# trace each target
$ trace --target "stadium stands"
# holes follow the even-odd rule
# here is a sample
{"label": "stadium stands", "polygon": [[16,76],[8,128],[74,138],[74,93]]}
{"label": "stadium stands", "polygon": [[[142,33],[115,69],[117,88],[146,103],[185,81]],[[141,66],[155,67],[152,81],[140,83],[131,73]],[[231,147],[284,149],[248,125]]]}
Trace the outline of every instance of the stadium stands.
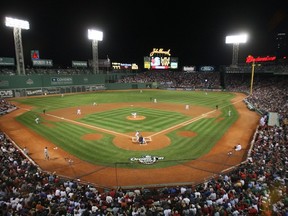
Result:
{"label": "stadium stands", "polygon": [[[106,190],[102,190],[90,184],[83,184],[73,179],[64,179],[53,173],[47,173],[39,169],[5,133],[0,132],[0,169],[1,173],[0,180],[0,215],[23,215],[27,216],[53,215],[57,216],[68,215],[82,216],[89,215],[139,215],[143,216],[170,215],[174,216],[227,215],[249,216],[264,215],[286,216],[288,212],[287,186],[288,180],[287,170],[288,160],[287,154],[288,142],[288,131],[287,92],[288,80],[275,77],[267,83],[266,79],[257,80],[253,95],[248,96],[246,101],[265,114],[269,112],[277,112],[279,116],[279,125],[269,126],[265,124],[257,129],[253,145],[247,161],[225,173],[220,174],[198,185],[176,186],[170,186],[159,188],[134,188],[125,190],[121,188]],[[249,92],[249,81],[244,89],[243,82],[234,78],[227,86],[227,90]]]}

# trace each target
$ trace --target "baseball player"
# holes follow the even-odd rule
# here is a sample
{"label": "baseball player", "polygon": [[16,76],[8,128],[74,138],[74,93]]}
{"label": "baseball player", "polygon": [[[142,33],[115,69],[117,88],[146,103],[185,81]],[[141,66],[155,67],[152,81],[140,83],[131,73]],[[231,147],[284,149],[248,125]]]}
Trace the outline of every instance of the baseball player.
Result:
{"label": "baseball player", "polygon": [[38,124],[39,124],[39,119],[40,121],[39,117],[36,117],[35,119],[35,123]]}
{"label": "baseball player", "polygon": [[44,149],[44,158],[47,160],[51,159],[50,158],[49,154],[48,149],[46,146]]}
{"label": "baseball player", "polygon": [[77,109],[77,115],[81,115],[81,110],[79,109]]}

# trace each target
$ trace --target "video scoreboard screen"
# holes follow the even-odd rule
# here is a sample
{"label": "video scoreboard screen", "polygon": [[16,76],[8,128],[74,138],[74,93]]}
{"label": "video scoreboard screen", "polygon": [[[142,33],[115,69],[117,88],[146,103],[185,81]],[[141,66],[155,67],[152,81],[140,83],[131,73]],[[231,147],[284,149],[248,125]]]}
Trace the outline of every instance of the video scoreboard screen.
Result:
{"label": "video scoreboard screen", "polygon": [[157,49],[158,48],[154,48],[152,52],[150,52],[150,56],[148,56],[144,57],[144,68],[147,69],[159,69],[163,70],[168,69],[178,69],[178,58],[176,57],[171,57],[170,50],[170,49],[165,51],[163,48]]}

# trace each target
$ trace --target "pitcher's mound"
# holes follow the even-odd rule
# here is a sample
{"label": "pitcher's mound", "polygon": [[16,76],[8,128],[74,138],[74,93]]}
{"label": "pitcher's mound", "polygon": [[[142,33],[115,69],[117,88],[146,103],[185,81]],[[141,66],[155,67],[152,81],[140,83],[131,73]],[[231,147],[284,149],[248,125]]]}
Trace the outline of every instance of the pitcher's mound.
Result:
{"label": "pitcher's mound", "polygon": [[142,120],[146,118],[145,116],[137,115],[138,116],[133,117],[135,116],[127,116],[126,118],[129,120]]}

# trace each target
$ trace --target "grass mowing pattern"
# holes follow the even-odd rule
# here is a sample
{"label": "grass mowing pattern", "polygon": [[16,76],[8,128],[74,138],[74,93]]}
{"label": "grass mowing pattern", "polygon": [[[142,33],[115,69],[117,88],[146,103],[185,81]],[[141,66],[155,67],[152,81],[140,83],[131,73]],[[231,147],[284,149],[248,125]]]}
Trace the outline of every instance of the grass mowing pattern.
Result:
{"label": "grass mowing pattern", "polygon": [[86,124],[92,125],[114,131],[122,133],[126,133],[137,130],[142,131],[157,132],[168,128],[172,126],[180,123],[190,119],[191,118],[179,113],[165,111],[153,109],[143,108],[134,108],[133,111],[141,115],[146,117],[145,121],[131,121],[126,118],[130,113],[132,109],[126,108],[117,109],[99,113],[92,114],[80,119],[80,121]]}
{"label": "grass mowing pattern", "polygon": [[[88,162],[108,166],[114,166],[119,163],[118,167],[129,167],[129,159],[132,157],[140,157],[147,154],[151,155],[164,156],[165,161],[146,166],[139,164],[133,164],[134,168],[144,167],[142,168],[164,167],[174,165],[184,160],[193,160],[208,152],[223,135],[226,131],[237,119],[238,115],[233,106],[229,106],[230,101],[233,97],[233,93],[219,92],[210,92],[206,96],[204,92],[185,91],[181,92],[177,91],[149,90],[139,94],[139,90],[133,90],[129,91],[112,91],[75,95],[55,96],[36,98],[15,99],[16,101],[34,106],[34,110],[17,117],[17,120],[26,126],[34,130],[41,135],[66,151]],[[158,102],[173,103],[185,104],[206,106],[215,109],[215,105],[219,105],[219,109],[224,112],[222,113],[223,120],[219,121],[215,118],[202,119],[167,134],[171,140],[171,144],[164,149],[149,151],[130,151],[118,148],[112,142],[114,136],[109,134],[66,122],[48,122],[45,120],[47,124],[35,124],[34,120],[36,115],[49,105],[49,110],[67,107],[91,104],[95,101],[98,103],[137,102],[146,102],[153,98],[157,98]],[[178,113],[137,107],[135,111],[146,116],[145,120],[141,121],[141,128],[135,128],[134,123],[126,119],[127,113],[130,113],[129,109],[123,108],[89,115],[79,120],[84,123],[123,133],[132,132],[136,130],[156,132],[187,120],[187,116]],[[92,141],[80,139],[83,135],[92,133],[99,133],[103,135],[101,139]],[[198,134],[194,137],[182,137],[177,135],[177,131],[192,131]],[[233,112],[230,118],[226,118],[228,107]]]}

